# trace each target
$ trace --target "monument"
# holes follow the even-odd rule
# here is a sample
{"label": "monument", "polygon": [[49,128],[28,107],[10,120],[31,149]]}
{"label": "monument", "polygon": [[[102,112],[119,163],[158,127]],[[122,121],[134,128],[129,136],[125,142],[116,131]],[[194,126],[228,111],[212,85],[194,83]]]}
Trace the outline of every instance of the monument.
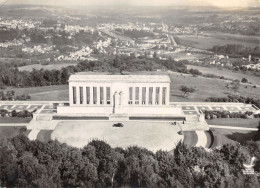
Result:
{"label": "monument", "polygon": [[183,115],[182,110],[178,107],[171,106],[169,103],[170,99],[170,79],[168,75],[106,75],[83,73],[73,75],[69,77],[69,106],[58,106],[56,114],[70,116],[68,115],[81,116],[91,116],[120,117],[120,115],[128,118],[139,117],[171,117]]}

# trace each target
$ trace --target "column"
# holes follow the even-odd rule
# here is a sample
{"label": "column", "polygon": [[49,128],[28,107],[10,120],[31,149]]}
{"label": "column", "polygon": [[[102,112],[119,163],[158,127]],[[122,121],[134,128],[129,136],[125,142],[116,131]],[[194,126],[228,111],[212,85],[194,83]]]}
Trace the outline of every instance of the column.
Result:
{"label": "column", "polygon": [[90,86],[90,105],[93,105],[93,86]]}
{"label": "column", "polygon": [[100,105],[100,87],[97,87],[97,105]]}
{"label": "column", "polygon": [[83,105],[86,105],[86,86],[83,86]]}
{"label": "column", "polygon": [[146,105],[149,105],[149,87],[146,87]]}
{"label": "column", "polygon": [[165,104],[168,105],[169,105],[170,97],[169,98],[170,91],[170,87],[166,87],[166,99]]}
{"label": "column", "polygon": [[76,96],[77,96],[76,100],[76,104],[79,105],[80,105],[80,88],[78,85],[76,88]]}
{"label": "column", "polygon": [[106,90],[106,86],[104,86],[103,89],[103,93],[104,97],[103,95],[104,103],[104,105],[107,105],[107,100],[106,96],[107,98],[106,93],[107,93]]}
{"label": "column", "polygon": [[139,87],[139,105],[142,105],[142,87]]}
{"label": "column", "polygon": [[156,87],[153,87],[152,100],[152,105],[157,105],[155,104],[156,100]]}
{"label": "column", "polygon": [[70,105],[73,105],[73,86],[69,86],[69,95]]}
{"label": "column", "polygon": [[132,91],[132,105],[135,105],[135,86],[131,87],[133,88]]}
{"label": "column", "polygon": [[159,87],[159,105],[162,105],[162,87]]}

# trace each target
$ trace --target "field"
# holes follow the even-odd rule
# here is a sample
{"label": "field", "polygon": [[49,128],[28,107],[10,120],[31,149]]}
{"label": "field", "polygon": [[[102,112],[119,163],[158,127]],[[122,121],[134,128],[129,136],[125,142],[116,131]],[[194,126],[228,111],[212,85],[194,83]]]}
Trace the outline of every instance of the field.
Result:
{"label": "field", "polygon": [[187,55],[187,53],[183,52],[174,52],[172,53],[168,53],[167,56],[169,56],[173,58],[175,60],[196,60],[202,58],[204,58],[210,55],[195,53],[190,54],[192,55]]}
{"label": "field", "polygon": [[[206,98],[211,97],[224,97],[228,95],[229,94],[233,94],[233,92],[225,87],[228,82],[224,80],[218,79],[212,79],[200,77],[194,77],[190,75],[182,75],[179,73],[174,73],[170,75],[171,79],[171,96],[170,100],[176,102],[200,102],[205,100]],[[251,98],[259,99],[260,88],[259,87],[255,88],[248,86],[248,88],[241,86],[239,90],[240,95],[244,96],[245,97],[253,97]],[[194,93],[187,97],[183,97],[183,95],[179,90],[180,85],[185,85],[189,87],[193,87],[197,89]]]}
{"label": "field", "polygon": [[240,80],[240,82],[242,78],[246,78],[247,80],[253,84],[259,84],[260,77],[252,75],[244,74],[239,72],[235,72],[231,70],[217,68],[215,67],[204,67],[192,65],[187,65],[187,68],[190,69],[197,69],[204,74],[214,74],[218,76],[224,76],[226,78],[235,80],[236,79]]}
{"label": "field", "polygon": [[42,69],[51,70],[59,70],[63,68],[64,67],[66,67],[71,65],[75,65],[77,64],[69,63],[61,63],[59,64],[53,64],[47,65],[35,64],[24,66],[18,67],[18,70],[21,71],[32,71],[34,69],[38,70]]}
{"label": "field", "polygon": [[259,46],[259,42],[260,42],[258,37],[250,36],[246,36],[234,34],[218,33],[206,33],[208,34],[203,34],[203,36],[189,35],[175,35],[178,37],[179,45],[195,47],[195,48],[204,49],[209,49],[213,47],[215,45],[220,45],[222,46],[228,44],[240,44],[249,47],[253,48],[257,46]]}
{"label": "field", "polygon": [[227,126],[242,127],[253,128],[257,128],[259,124],[260,120],[260,119],[250,119],[234,118],[216,118],[218,119],[206,120],[209,125],[220,125]]}
{"label": "field", "polygon": [[144,147],[152,151],[156,151],[160,149],[169,151],[173,149],[179,141],[183,139],[183,135],[178,135],[179,128],[175,126],[170,125],[170,123],[160,122],[161,123],[155,122],[122,122],[124,125],[124,127],[113,127],[112,125],[117,122],[98,121],[90,121],[86,122],[80,121],[75,122],[60,122],[51,135],[51,139],[55,140],[56,139],[61,142],[65,142],[69,145],[77,147],[82,147],[88,144],[88,142],[94,139],[104,140],[113,147],[120,147],[125,148],[129,146],[133,146],[137,145],[141,147]]}

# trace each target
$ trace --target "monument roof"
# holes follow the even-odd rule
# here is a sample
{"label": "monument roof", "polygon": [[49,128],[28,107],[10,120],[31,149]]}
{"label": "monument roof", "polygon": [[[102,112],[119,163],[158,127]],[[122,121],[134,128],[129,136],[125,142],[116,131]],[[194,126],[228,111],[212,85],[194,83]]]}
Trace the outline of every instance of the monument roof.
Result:
{"label": "monument roof", "polygon": [[77,81],[84,82],[118,82],[145,83],[167,83],[171,82],[169,76],[167,75],[114,75],[88,74],[81,73],[79,74],[70,75],[69,82]]}

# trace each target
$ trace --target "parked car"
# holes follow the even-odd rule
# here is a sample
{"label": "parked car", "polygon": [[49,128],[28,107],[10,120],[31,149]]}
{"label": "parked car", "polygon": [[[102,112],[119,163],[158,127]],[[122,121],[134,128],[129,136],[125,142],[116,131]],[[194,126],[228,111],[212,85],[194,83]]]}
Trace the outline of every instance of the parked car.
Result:
{"label": "parked car", "polygon": [[114,127],[123,127],[125,126],[121,123],[117,123],[112,126]]}

